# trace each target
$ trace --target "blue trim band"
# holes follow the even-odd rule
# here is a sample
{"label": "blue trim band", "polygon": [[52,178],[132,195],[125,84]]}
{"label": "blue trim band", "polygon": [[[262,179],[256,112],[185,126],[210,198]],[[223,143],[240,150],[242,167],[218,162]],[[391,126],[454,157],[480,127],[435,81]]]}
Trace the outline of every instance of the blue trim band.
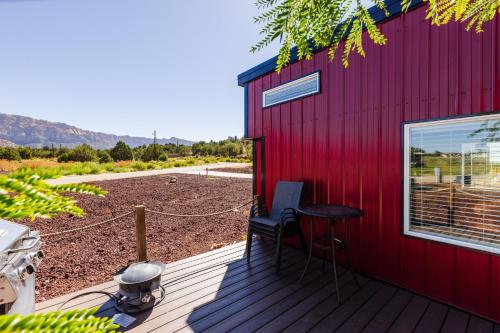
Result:
{"label": "blue trim band", "polygon": [[248,118],[249,114],[248,97],[248,85],[246,82],[244,85],[244,138],[248,138]]}
{"label": "blue trim band", "polygon": [[[239,86],[243,86],[247,83],[257,78],[275,70],[278,56],[272,58],[240,74],[239,74],[237,78]],[[377,24],[398,16],[402,15],[401,0],[385,0],[386,6],[390,16],[385,15],[384,11],[375,6],[372,7],[368,10]],[[290,63],[294,62],[298,60],[297,50],[295,47],[292,49]],[[409,10],[415,8],[424,3],[423,0],[413,0]],[[318,51],[321,49],[314,48],[313,53]]]}

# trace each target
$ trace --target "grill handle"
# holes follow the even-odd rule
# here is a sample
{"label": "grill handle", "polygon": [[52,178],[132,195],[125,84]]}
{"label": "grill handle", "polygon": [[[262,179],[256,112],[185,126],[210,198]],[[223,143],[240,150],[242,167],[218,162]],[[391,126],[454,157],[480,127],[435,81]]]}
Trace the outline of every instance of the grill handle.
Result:
{"label": "grill handle", "polygon": [[32,249],[37,246],[40,240],[39,236],[27,236],[29,237],[24,237],[20,239],[23,241],[23,242],[27,240],[32,240],[32,241],[28,246],[20,248],[13,249],[9,249],[6,251],[8,255],[9,254],[16,253],[26,251]]}

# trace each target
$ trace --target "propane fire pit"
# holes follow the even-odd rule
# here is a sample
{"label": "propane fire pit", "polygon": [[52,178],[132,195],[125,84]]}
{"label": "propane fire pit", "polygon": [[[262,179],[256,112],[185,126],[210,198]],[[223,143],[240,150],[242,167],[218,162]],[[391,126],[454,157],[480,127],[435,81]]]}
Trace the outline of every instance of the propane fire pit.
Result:
{"label": "propane fire pit", "polygon": [[162,301],[166,294],[165,289],[161,284],[161,275],[165,269],[165,264],[155,261],[142,261],[130,265],[121,273],[114,276],[114,280],[119,284],[116,306],[119,311],[126,313],[134,313],[144,311],[153,307]]}

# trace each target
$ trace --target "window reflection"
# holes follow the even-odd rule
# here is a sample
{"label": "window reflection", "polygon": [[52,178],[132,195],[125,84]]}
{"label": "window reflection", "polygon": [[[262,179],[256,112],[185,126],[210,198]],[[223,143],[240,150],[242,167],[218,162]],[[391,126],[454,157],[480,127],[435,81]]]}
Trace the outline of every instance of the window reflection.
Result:
{"label": "window reflection", "polygon": [[479,120],[471,118],[465,120],[450,120],[438,125],[430,123],[410,128],[408,133],[409,147],[409,215],[409,231],[433,234],[442,237],[500,248],[500,119]]}

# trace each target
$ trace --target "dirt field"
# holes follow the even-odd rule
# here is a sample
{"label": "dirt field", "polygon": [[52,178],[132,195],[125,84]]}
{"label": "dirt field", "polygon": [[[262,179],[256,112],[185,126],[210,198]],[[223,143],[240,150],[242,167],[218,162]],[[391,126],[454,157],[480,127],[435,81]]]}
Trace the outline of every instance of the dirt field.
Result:
{"label": "dirt field", "polygon": [[[251,198],[252,181],[243,179],[217,178],[189,175],[175,175],[177,182],[171,183],[172,175],[134,178],[92,183],[106,189],[110,193],[104,198],[75,194],[78,204],[88,213],[83,219],[65,215],[49,220],[27,221],[23,222],[44,234],[73,228],[105,220],[132,210],[133,205],[143,204],[150,209],[160,211],[184,214],[200,214],[218,211],[237,206]],[[44,249],[46,256],[37,274],[37,302],[77,290],[111,280],[115,272],[136,259],[133,215],[112,223],[64,235],[44,238]],[[185,218],[169,217],[146,213],[146,221],[149,259],[159,260],[166,263],[208,251],[214,243],[230,243],[241,240],[245,237],[249,204],[238,211],[219,216],[198,218]]]}

